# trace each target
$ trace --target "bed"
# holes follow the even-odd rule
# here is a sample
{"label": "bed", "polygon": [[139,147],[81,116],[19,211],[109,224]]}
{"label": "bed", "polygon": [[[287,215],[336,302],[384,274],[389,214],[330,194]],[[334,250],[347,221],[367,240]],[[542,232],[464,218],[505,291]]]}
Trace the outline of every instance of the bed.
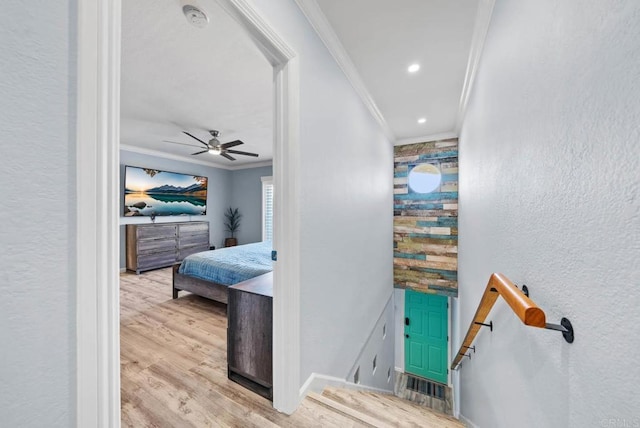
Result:
{"label": "bed", "polygon": [[185,258],[182,263],[173,266],[173,299],[177,298],[180,290],[188,291],[201,296],[224,303],[228,303],[228,287],[272,271],[273,267],[271,258],[272,244],[270,240],[262,242],[225,248],[193,254]]}

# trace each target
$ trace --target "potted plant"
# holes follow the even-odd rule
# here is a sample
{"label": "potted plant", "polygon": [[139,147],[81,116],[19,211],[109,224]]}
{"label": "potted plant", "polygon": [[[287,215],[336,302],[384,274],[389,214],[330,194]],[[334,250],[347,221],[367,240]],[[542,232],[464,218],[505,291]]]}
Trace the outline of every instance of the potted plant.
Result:
{"label": "potted plant", "polygon": [[237,245],[237,240],[234,235],[238,231],[240,224],[240,220],[242,216],[239,212],[238,208],[232,209],[234,208],[230,207],[225,211],[224,215],[226,219],[224,223],[226,229],[230,234],[231,236],[225,239],[225,247],[229,247]]}

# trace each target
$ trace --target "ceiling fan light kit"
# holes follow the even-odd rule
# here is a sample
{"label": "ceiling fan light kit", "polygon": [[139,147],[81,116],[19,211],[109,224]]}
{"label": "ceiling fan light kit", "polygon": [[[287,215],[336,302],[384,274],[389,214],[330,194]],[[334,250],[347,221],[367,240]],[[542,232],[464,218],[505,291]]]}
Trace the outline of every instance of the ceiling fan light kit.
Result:
{"label": "ceiling fan light kit", "polygon": [[[210,130],[209,132],[212,137],[208,142],[206,142],[186,131],[181,131],[186,135],[194,139],[203,145],[203,150],[191,154],[194,155],[198,155],[204,153],[209,153],[209,154],[222,156],[231,161],[237,160],[229,154],[241,155],[245,156],[258,157],[259,155],[255,153],[233,150],[231,148],[245,143],[240,140],[236,140],[222,144],[217,138],[220,134],[218,130]],[[200,147],[200,146],[165,140],[166,142],[174,144],[185,145],[195,147]]]}

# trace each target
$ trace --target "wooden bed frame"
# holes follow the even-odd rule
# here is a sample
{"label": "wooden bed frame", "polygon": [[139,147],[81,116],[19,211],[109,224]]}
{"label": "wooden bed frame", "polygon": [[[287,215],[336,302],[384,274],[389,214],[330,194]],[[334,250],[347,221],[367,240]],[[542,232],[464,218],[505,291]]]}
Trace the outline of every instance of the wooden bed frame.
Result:
{"label": "wooden bed frame", "polygon": [[173,284],[172,282],[173,299],[179,298],[178,297],[179,290],[188,291],[203,297],[223,303],[228,304],[228,286],[213,282],[187,276],[179,273],[178,270],[181,264],[175,264],[173,267]]}

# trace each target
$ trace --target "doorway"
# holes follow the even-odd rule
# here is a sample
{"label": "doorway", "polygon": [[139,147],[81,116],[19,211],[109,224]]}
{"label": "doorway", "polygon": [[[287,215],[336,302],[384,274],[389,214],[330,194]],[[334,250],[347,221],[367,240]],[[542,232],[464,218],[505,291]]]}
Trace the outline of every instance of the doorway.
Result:
{"label": "doorway", "polygon": [[[118,231],[119,207],[119,70],[121,19],[120,1],[109,2],[82,2],[78,8],[78,61],[76,188],[78,221],[76,230],[77,242],[76,260],[77,354],[77,386],[76,419],[78,426],[119,426],[120,417],[119,350],[119,235]],[[218,0],[219,4],[247,30],[274,69],[275,102],[273,183],[278,189],[274,201],[274,246],[278,251],[278,262],[274,268],[274,294],[273,298],[274,328],[273,356],[274,360],[274,408],[286,413],[292,413],[299,403],[300,372],[299,295],[300,262],[299,255],[298,139],[299,135],[299,69],[297,55],[270,25],[244,0]]]}
{"label": "doorway", "polygon": [[405,324],[404,328],[405,340],[405,372],[444,384],[448,383],[448,297],[418,292],[407,289],[405,293]]}

